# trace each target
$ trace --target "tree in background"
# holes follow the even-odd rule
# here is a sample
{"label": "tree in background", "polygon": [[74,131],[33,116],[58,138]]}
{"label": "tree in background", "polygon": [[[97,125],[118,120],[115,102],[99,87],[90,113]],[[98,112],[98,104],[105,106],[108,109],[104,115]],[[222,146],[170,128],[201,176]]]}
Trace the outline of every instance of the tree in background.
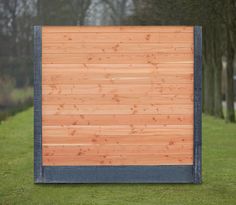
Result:
{"label": "tree in background", "polygon": [[179,0],[175,1],[169,0],[149,0],[143,1],[137,0],[133,0],[134,10],[134,14],[127,19],[128,24],[145,25],[203,25],[203,111],[208,114],[221,118],[223,118],[222,105],[222,56],[226,56],[227,62],[227,85],[225,90],[227,106],[226,107],[226,121],[235,122],[234,104],[233,71],[233,65],[235,53],[235,35],[236,21],[235,17],[236,13],[236,1],[234,0],[221,1],[215,0]]}
{"label": "tree in background", "polygon": [[226,96],[227,106],[226,121],[235,122],[234,101],[234,93],[233,74],[234,74],[233,67],[236,48],[236,1],[234,0],[226,0],[224,3],[224,11],[223,16],[225,29],[227,34],[226,36],[227,48],[227,70],[226,74],[227,78],[226,89]]}
{"label": "tree in background", "polygon": [[32,52],[32,25],[34,21],[33,6],[33,1],[25,0],[0,0],[0,34],[1,38],[0,41],[1,45],[0,50],[0,68],[1,76],[5,76],[10,77],[15,80],[17,87],[21,87],[31,85],[33,84],[33,75],[31,54]]}
{"label": "tree in background", "polygon": [[40,25],[85,25],[86,21],[87,13],[91,4],[92,0],[49,0],[51,1],[45,0],[38,0],[37,3],[37,23]]}
{"label": "tree in background", "polygon": [[112,22],[110,22],[114,25],[120,25],[124,24],[125,17],[127,16],[129,9],[129,8],[131,5],[132,1],[128,0],[115,0],[117,1],[111,0],[101,0],[100,4],[101,3],[104,3],[107,7],[110,12],[110,15]]}

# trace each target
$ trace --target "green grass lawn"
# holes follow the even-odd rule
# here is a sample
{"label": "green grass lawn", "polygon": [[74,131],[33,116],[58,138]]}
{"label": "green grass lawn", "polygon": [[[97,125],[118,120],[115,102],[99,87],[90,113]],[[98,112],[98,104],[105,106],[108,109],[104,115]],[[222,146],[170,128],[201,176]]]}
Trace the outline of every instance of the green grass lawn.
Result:
{"label": "green grass lawn", "polygon": [[63,184],[57,185],[49,184],[35,185],[33,181],[33,109],[31,108],[26,111],[20,113],[4,122],[0,125],[0,204],[81,204],[85,205],[100,204],[104,205],[109,204],[120,205],[131,204],[135,204],[185,205],[190,204],[203,205],[214,205],[218,204],[229,205],[236,205],[236,124],[227,124],[222,120],[218,120],[207,116],[203,116],[203,183],[200,185],[184,184],[186,185],[170,184],[81,184]]}

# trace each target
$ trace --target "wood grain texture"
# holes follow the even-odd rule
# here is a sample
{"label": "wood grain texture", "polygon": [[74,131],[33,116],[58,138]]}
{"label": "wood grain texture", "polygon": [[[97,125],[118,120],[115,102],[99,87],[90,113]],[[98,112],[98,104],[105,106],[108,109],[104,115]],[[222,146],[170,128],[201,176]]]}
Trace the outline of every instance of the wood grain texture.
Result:
{"label": "wood grain texture", "polygon": [[194,125],[138,125],[102,125],[104,126],[96,125],[89,125],[91,126],[83,125],[73,125],[71,126],[43,126],[43,132],[45,136],[59,136],[63,137],[70,136],[74,136],[86,134],[103,135],[138,135],[136,134],[143,135],[157,135],[161,133],[162,134],[175,134],[179,133],[184,134],[192,134],[193,126]]}
{"label": "wood grain texture", "polygon": [[76,43],[74,42],[87,43],[174,43],[172,42],[179,43],[189,43],[193,42],[193,37],[192,33],[188,32],[187,33],[181,32],[168,32],[162,33],[164,32],[142,33],[125,32],[119,33],[112,33],[112,36],[109,32],[97,33],[79,33],[81,32],[69,33],[65,32],[55,33],[44,32],[42,36],[43,43],[56,43],[69,42]]}
{"label": "wood grain texture", "polygon": [[112,155],[100,156],[96,155],[92,156],[43,156],[44,165],[46,166],[51,165],[60,165],[72,165],[77,166],[82,164],[83,165],[109,165],[113,166],[120,165],[138,165],[136,164],[148,165],[152,164],[159,165],[188,165],[192,164],[193,159],[191,154],[188,155],[184,153],[185,154],[172,155],[174,154],[154,154],[156,155],[150,154],[144,154],[140,156],[141,155],[117,155],[119,156]]}
{"label": "wood grain texture", "polygon": [[182,63],[174,64],[165,62],[163,63],[155,63],[149,64],[151,63],[145,64],[136,64],[138,63],[127,64],[120,62],[122,63],[116,64],[80,64],[82,63],[76,64],[42,64],[42,66],[43,70],[47,70],[49,73],[48,69],[52,69],[57,70],[60,72],[59,70],[61,69],[72,69],[77,70],[77,72],[103,72],[124,73],[148,73],[158,71],[173,72],[173,69],[175,72],[179,72],[179,70],[192,71],[193,74],[193,63],[185,64],[187,63]]}
{"label": "wood grain texture", "polygon": [[93,114],[95,115],[44,115],[43,120],[44,125],[48,126],[53,125],[53,126],[60,125],[105,125],[125,125],[129,124],[134,125],[161,125],[159,124],[167,125],[171,124],[176,125],[182,124],[186,125],[190,125],[193,123],[193,119],[191,114],[187,115],[139,115],[135,114],[131,115],[114,115],[116,114],[110,115],[105,114],[103,115],[99,115]]}
{"label": "wood grain texture", "polygon": [[142,154],[142,152],[146,154],[164,154],[169,153],[174,154],[180,152],[178,151],[182,151],[186,154],[191,154],[192,150],[192,144],[175,144],[171,145],[167,145],[165,146],[159,145],[71,145],[44,145],[43,148],[44,152],[44,156],[64,156],[62,155],[71,156],[75,156],[80,155],[78,156],[99,155],[106,155],[110,153],[111,152],[115,155],[137,155]]}
{"label": "wood grain texture", "polygon": [[[140,104],[144,105],[149,104],[153,104],[157,103],[161,105],[166,105],[166,104],[170,105],[179,104],[189,104],[193,103],[193,96],[191,95],[154,95],[156,96],[148,95],[139,95],[141,94],[135,95],[136,94],[130,95],[98,95],[100,94],[94,95],[85,94],[83,95],[66,95],[61,94],[57,95],[43,95],[42,97],[42,101],[44,105],[65,104],[89,105],[97,105],[95,104],[104,105],[117,104],[122,105],[126,104],[131,105],[135,102],[136,104]],[[147,98],[149,98],[149,101],[147,101]]]}
{"label": "wood grain texture", "polygon": [[118,27],[43,27],[42,40],[42,136],[43,147],[42,152],[43,166],[68,166],[143,165],[193,165],[193,81],[194,71],[193,66],[194,62],[193,45],[193,27],[178,26]]}
{"label": "wood grain texture", "polygon": [[73,146],[78,145],[82,146],[93,145],[115,145],[113,146],[124,145],[130,146],[137,145],[156,145],[164,148],[170,145],[186,145],[193,146],[193,138],[191,132],[178,132],[178,130],[173,130],[173,132],[167,132],[158,130],[161,131],[157,134],[149,134],[117,135],[103,135],[83,133],[84,134],[76,133],[75,131],[68,135],[45,135],[43,139],[44,145],[53,146],[59,145],[60,146]]}
{"label": "wood grain texture", "polygon": [[193,116],[193,104],[177,104],[169,105],[165,104],[163,105],[157,104],[153,104],[139,105],[135,104],[131,105],[117,105],[113,104],[109,105],[83,105],[73,104],[69,105],[69,104],[48,105],[44,104],[43,107],[43,115],[94,115],[92,114],[101,115],[105,115],[103,114],[110,115],[123,115],[146,114],[159,116],[160,115],[186,115],[188,114]]}
{"label": "wood grain texture", "polygon": [[171,84],[164,83],[160,84],[98,84],[100,85],[94,84],[89,85],[87,84],[82,85],[80,84],[74,84],[76,85],[71,84],[67,84],[43,85],[43,95],[66,94],[77,95],[90,94],[115,95],[124,94],[128,94],[132,93],[136,95],[138,94],[149,95],[155,95],[165,94],[167,95],[172,94],[179,95],[177,94],[181,93],[184,95],[189,95],[193,93],[193,88],[191,83],[187,84],[187,83],[183,84],[183,83],[179,84],[175,83]]}
{"label": "wood grain texture", "polygon": [[193,54],[191,53],[147,53],[149,54],[131,53],[127,54],[127,53],[123,54],[117,53],[119,54],[113,53],[108,54],[106,53],[91,53],[83,54],[85,53],[73,54],[60,54],[62,53],[45,54],[43,53],[42,59],[42,63],[45,64],[80,64],[78,63],[87,64],[118,64],[122,62],[122,63],[127,64],[131,63],[142,64],[148,63],[152,64],[161,63],[193,63]]}
{"label": "wood grain texture", "polygon": [[70,32],[75,33],[99,33],[108,32],[112,33],[135,32],[139,33],[144,32],[171,32],[181,32],[185,33],[186,32],[193,33],[193,27],[191,26],[76,26],[78,27],[72,26],[44,26],[43,28],[43,32],[46,33],[57,33]]}
{"label": "wood grain texture", "polygon": [[193,53],[193,44],[191,43],[141,43],[143,44],[137,43],[95,43],[97,44],[91,43],[78,43],[64,42],[59,44],[55,43],[53,43],[47,42],[49,43],[44,43],[44,48],[43,46],[44,52],[45,54],[60,53],[66,54],[79,53],[148,53],[152,52],[161,53]]}
{"label": "wood grain texture", "polygon": [[69,84],[158,84],[172,83],[187,84],[192,84],[193,82],[193,75],[191,74],[162,75],[146,74],[107,74],[102,75],[102,74],[98,75],[90,74],[80,75],[76,75],[72,73],[58,74],[48,74],[45,71],[42,77],[42,83],[45,85]]}

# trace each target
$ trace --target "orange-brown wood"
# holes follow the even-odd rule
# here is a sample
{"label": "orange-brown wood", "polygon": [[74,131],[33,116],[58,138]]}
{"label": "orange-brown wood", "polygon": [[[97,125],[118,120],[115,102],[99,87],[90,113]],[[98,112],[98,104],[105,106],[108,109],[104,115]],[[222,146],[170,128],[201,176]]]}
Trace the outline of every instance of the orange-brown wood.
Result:
{"label": "orange-brown wood", "polygon": [[182,95],[187,95],[192,94],[193,90],[193,89],[190,82],[189,86],[185,84],[179,84],[175,83],[171,84],[167,84],[161,83],[163,84],[105,84],[95,85],[93,84],[89,85],[83,84],[85,85],[77,85],[79,84],[73,85],[69,84],[65,85],[66,84],[47,85],[43,85],[43,93],[44,95],[65,94],[77,95],[90,94],[115,95],[124,94],[128,94],[132,93],[134,94],[153,95],[168,94],[166,95],[173,94],[177,95],[180,93],[184,94]]}
{"label": "orange-brown wood", "polygon": [[80,64],[82,63],[76,64],[42,64],[44,71],[49,72],[48,69],[52,69],[60,71],[58,70],[62,69],[74,69],[78,70],[75,72],[109,72],[107,71],[114,73],[148,73],[156,71],[161,71],[170,72],[174,70],[175,72],[179,72],[179,70],[188,70],[188,71],[193,73],[193,63],[188,64],[184,63],[172,64],[174,63],[169,63],[163,62],[165,63],[139,64],[134,63],[130,64],[121,63],[119,64]]}
{"label": "orange-brown wood", "polygon": [[[134,103],[135,101],[135,104],[140,104],[144,105],[149,104],[153,104],[157,103],[161,105],[172,104],[170,105],[179,104],[188,104],[188,105],[193,103],[193,96],[191,95],[154,95],[156,96],[148,95],[142,95],[142,96],[138,94],[127,95],[103,95],[99,94],[95,95],[86,94],[82,95],[68,95],[59,94],[55,95],[44,95],[42,96],[42,100],[43,104],[47,105],[54,104],[67,104],[88,105],[95,105],[97,104],[101,105],[120,104],[118,105],[126,104],[130,105]],[[149,99],[147,102],[147,98]]]}
{"label": "orange-brown wood", "polygon": [[161,63],[193,63],[193,54],[191,53],[150,53],[146,54],[134,53],[117,54],[111,53],[110,54],[106,53],[94,53],[80,54],[82,53],[76,54],[66,54],[56,53],[58,54],[52,53],[54,54],[43,54],[42,59],[42,63],[45,64],[76,64],[80,63],[89,64],[118,64],[122,62],[122,63],[127,64],[131,63],[142,64],[148,63],[152,64]]}
{"label": "orange-brown wood", "polygon": [[192,53],[193,51],[193,47],[192,43],[141,43],[143,44],[137,43],[105,43],[107,44],[101,43],[77,43],[65,42],[58,45],[58,44],[48,42],[44,44],[43,48],[44,52],[44,54],[55,53],[62,53],[66,54],[73,53],[148,53],[152,52],[163,53]]}
{"label": "orange-brown wood", "polygon": [[73,156],[100,155],[106,155],[110,153],[111,152],[115,155],[125,155],[123,154],[132,155],[138,155],[142,153],[149,154],[164,154],[168,153],[175,154],[179,152],[179,151],[183,151],[183,154],[191,154],[192,150],[192,144],[175,144],[163,146],[161,145],[108,145],[110,144],[102,145],[97,145],[91,144],[93,145],[44,145],[43,148],[44,152],[44,156]]}
{"label": "orange-brown wood", "polygon": [[150,74],[149,76],[134,76],[130,75],[126,77],[117,77],[109,75],[104,75],[104,77],[100,76],[88,75],[84,77],[79,75],[68,74],[62,75],[58,75],[56,74],[52,76],[45,73],[42,77],[42,83],[45,85],[69,84],[100,84],[98,85],[105,84],[158,84],[164,84],[166,83],[171,84],[169,83],[190,84],[187,86],[191,86],[193,83],[193,75],[191,74],[179,75],[163,75],[159,76],[157,75],[155,76]]}
{"label": "orange-brown wood", "polygon": [[67,125],[115,125],[113,124],[120,125],[125,125],[129,124],[134,125],[161,125],[159,124],[168,125],[177,125],[181,124],[186,125],[190,125],[193,123],[193,119],[191,114],[189,115],[139,115],[135,114],[131,115],[106,115],[108,114],[96,116],[98,115],[94,114],[96,115],[44,115],[43,120],[43,124],[48,126],[51,125],[62,125],[60,126]]}
{"label": "orange-brown wood", "polygon": [[168,105],[152,104],[140,105],[135,104],[131,105],[114,105],[116,104],[108,105],[92,105],[64,104],[48,105],[44,104],[43,108],[43,115],[90,115],[94,114],[99,115],[105,115],[103,114],[110,115],[125,115],[130,114],[128,115],[140,114],[157,115],[155,116],[164,115],[188,115],[188,114],[193,116],[193,107],[192,103],[188,105],[186,104],[178,104]]}
{"label": "orange-brown wood", "polygon": [[71,132],[71,135],[67,135],[63,136],[59,135],[45,135],[43,139],[43,145],[51,145],[72,146],[79,145],[83,146],[92,145],[125,145],[129,146],[134,145],[157,145],[164,148],[165,146],[176,144],[183,145],[187,144],[193,146],[192,140],[193,142],[192,136],[190,132],[188,133],[177,132],[174,129],[173,132],[166,132],[162,131],[157,134],[145,134],[139,135],[135,134],[131,135],[110,135],[86,134],[82,134],[74,132]]}
{"label": "orange-brown wood", "polygon": [[146,32],[139,32],[135,33],[131,32],[113,33],[112,34],[108,32],[98,33],[93,33],[87,32],[89,33],[73,32],[74,33],[69,32],[51,33],[43,32],[42,39],[44,43],[63,42],[69,42],[76,43],[74,42],[87,43],[174,43],[186,43],[193,42],[193,37],[191,32],[183,33],[185,32],[156,32],[150,33],[151,32],[144,33]]}
{"label": "orange-brown wood", "polygon": [[[44,64],[43,67],[45,70],[46,68],[45,73],[50,74],[64,74],[68,72],[71,73],[79,75],[91,74],[102,75],[106,75],[104,74],[111,75],[119,75],[130,74],[139,76],[140,75],[148,75],[146,74],[153,75],[173,75],[173,71],[175,71],[175,74],[181,75],[182,74],[193,74],[193,70],[191,70],[192,65],[186,64],[179,64],[178,66],[174,65],[174,66],[170,64],[165,66],[162,63],[161,67],[160,65],[156,65],[146,66],[146,64],[123,64],[121,67],[119,63],[117,66],[112,65],[114,66],[109,67],[109,64],[76,64],[82,66],[74,66],[74,64],[70,65],[58,64],[57,65],[51,64]],[[140,67],[136,69],[135,70],[135,66]]]}
{"label": "orange-brown wood", "polygon": [[86,134],[103,135],[138,135],[136,134],[145,135],[157,135],[161,133],[166,134],[164,133],[171,134],[179,134],[177,133],[186,134],[190,134],[192,133],[193,125],[164,125],[159,125],[106,125],[102,125],[104,126],[96,125],[89,125],[91,126],[83,125],[61,126],[43,126],[42,130],[45,136],[60,136],[62,137],[80,135]]}
{"label": "orange-brown wood", "polygon": [[55,165],[72,165],[77,166],[82,164],[83,165],[135,165],[139,164],[144,165],[148,165],[152,164],[159,165],[191,165],[193,159],[192,154],[185,154],[187,153],[179,154],[173,154],[169,153],[171,154],[152,154],[126,155],[110,155],[112,154],[105,155],[99,156],[101,155],[83,156],[43,156],[44,165],[52,166]]}
{"label": "orange-brown wood", "polygon": [[43,165],[51,166],[58,165],[66,166],[81,165],[187,165],[193,164],[193,51],[193,27],[183,26],[174,26],[92,27],[53,27],[47,26],[42,28],[42,131]]}
{"label": "orange-brown wood", "polygon": [[87,33],[102,33],[106,32],[115,33],[120,32],[118,33],[129,32],[139,32],[137,33],[148,32],[184,32],[182,33],[188,32],[193,33],[193,27],[191,26],[98,26],[100,27],[92,26],[76,26],[78,27],[72,26],[44,26],[43,28],[43,32],[48,33],[57,33],[70,32],[75,33],[73,32],[80,33],[82,32]]}

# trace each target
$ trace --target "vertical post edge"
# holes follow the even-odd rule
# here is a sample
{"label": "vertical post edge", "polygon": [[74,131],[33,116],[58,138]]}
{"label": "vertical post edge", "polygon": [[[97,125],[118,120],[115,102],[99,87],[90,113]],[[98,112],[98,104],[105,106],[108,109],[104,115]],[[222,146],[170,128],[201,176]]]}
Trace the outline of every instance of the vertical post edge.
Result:
{"label": "vertical post edge", "polygon": [[202,27],[200,26],[194,26],[194,150],[193,171],[193,183],[198,184],[202,183]]}
{"label": "vertical post edge", "polygon": [[35,26],[33,27],[34,35],[34,59],[33,57],[34,63],[34,181],[35,183],[39,183],[43,181],[43,177],[42,156],[42,80],[41,82],[42,76],[42,31],[41,26]]}

